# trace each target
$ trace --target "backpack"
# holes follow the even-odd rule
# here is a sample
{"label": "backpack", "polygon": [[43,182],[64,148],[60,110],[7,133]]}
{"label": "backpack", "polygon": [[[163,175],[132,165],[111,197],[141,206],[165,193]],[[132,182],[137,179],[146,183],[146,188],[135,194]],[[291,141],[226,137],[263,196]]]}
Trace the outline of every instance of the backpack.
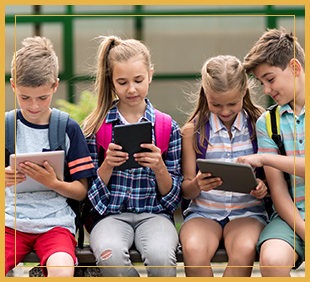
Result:
{"label": "backpack", "polygon": [[[162,154],[165,159],[169,145],[171,129],[171,116],[167,114],[161,112],[155,109],[155,133],[157,145],[161,150]],[[101,146],[105,150],[104,157],[110,143],[112,139],[112,123],[106,123],[105,119],[102,125],[96,134],[97,146],[97,151],[99,154]]]}
{"label": "backpack", "polygon": [[[169,145],[171,130],[172,127],[171,124],[172,119],[170,115],[161,112],[155,109],[155,136],[157,145],[161,150],[162,156],[165,161]],[[105,157],[106,152],[110,143],[112,139],[112,129],[113,131],[112,123],[106,124],[105,119],[102,125],[96,134],[97,148],[98,155],[99,159],[98,166],[100,166],[103,161]],[[82,220],[87,231],[90,233],[94,224],[100,217],[93,207],[88,197],[84,202],[82,213]]]}
{"label": "backpack", "polygon": [[[64,150],[66,154],[65,148],[66,130],[67,125],[69,117],[68,113],[61,111],[53,107],[50,119],[48,133],[48,137],[51,151],[60,150]],[[9,155],[15,153],[15,117],[16,113],[15,109],[5,113],[5,166],[9,166]],[[78,242],[79,246],[83,243],[84,239],[83,226],[80,215],[81,206],[81,202],[68,198],[67,201],[70,206],[76,215],[75,221],[77,232],[79,232],[78,238]],[[70,181],[70,174],[68,169],[66,157],[65,158],[65,170],[64,174],[67,181]]]}
{"label": "backpack", "polygon": [[[50,149],[52,151],[63,149],[65,152],[65,138],[66,128],[69,116],[69,114],[61,111],[55,108],[53,108],[50,119],[48,134],[49,139]],[[14,109],[9,112],[5,112],[5,155],[6,159],[5,164],[7,167],[9,164],[9,155],[15,153],[15,115],[16,113]]]}
{"label": "backpack", "polygon": [[[286,155],[285,147],[283,142],[282,141],[280,133],[280,124],[279,105],[275,104],[267,108],[266,116],[266,126],[269,137],[274,141],[278,148],[281,155]],[[283,171],[285,180],[286,181],[289,188],[291,187],[290,179],[290,175],[288,173],[284,172]]]}

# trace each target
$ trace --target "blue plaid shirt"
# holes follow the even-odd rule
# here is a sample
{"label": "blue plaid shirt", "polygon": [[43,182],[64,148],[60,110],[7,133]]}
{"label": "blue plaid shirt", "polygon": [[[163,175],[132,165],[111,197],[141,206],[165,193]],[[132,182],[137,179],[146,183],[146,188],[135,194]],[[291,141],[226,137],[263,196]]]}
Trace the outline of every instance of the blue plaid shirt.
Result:
{"label": "blue plaid shirt", "polygon": [[[105,215],[126,212],[140,213],[144,212],[151,213],[162,213],[167,215],[171,218],[181,198],[181,194],[180,189],[182,180],[181,167],[181,138],[179,126],[173,119],[172,124],[169,146],[165,161],[167,169],[172,179],[172,186],[169,192],[164,197],[159,193],[154,172],[149,167],[144,167],[128,169],[121,171],[113,170],[108,186],[106,186],[97,173],[97,177],[93,179],[88,192],[88,196],[95,210],[101,215]],[[152,122],[152,137],[154,144],[156,144],[154,127],[155,119],[155,114],[154,109],[148,99],[146,99],[147,107],[142,120],[146,120]],[[96,169],[98,169],[98,156],[96,140],[96,135],[91,139],[87,139],[88,146]],[[113,122],[113,126],[116,124],[122,124],[115,100],[114,106],[108,113],[106,119],[107,123]],[[112,143],[115,138],[112,131]]]}

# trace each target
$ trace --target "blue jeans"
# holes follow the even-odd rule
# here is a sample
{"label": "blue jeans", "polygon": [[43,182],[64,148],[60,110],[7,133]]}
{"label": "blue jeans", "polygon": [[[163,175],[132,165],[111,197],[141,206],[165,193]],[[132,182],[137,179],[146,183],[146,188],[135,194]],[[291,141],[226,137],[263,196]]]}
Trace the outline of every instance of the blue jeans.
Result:
{"label": "blue jeans", "polygon": [[90,245],[96,258],[97,266],[121,266],[119,267],[101,267],[99,268],[103,276],[112,277],[138,277],[138,273],[131,263],[128,250],[134,245],[141,255],[144,265],[149,266],[172,266],[170,267],[146,267],[147,273],[149,277],[176,277],[176,248],[178,244],[178,234],[172,221],[166,215],[142,213],[138,214],[137,213],[126,213],[109,215],[98,222],[94,227],[90,235]]}

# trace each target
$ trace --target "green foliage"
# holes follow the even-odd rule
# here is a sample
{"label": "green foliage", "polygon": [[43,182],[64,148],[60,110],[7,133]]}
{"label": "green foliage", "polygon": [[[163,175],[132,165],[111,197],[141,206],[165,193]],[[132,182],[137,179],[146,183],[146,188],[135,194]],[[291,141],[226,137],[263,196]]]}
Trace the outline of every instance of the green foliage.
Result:
{"label": "green foliage", "polygon": [[97,97],[90,92],[85,90],[86,91],[81,92],[80,96],[80,100],[77,104],[71,103],[63,99],[60,99],[56,100],[56,104],[59,110],[69,113],[69,116],[76,121],[81,125],[82,125],[83,120],[92,112],[96,105],[97,101]]}

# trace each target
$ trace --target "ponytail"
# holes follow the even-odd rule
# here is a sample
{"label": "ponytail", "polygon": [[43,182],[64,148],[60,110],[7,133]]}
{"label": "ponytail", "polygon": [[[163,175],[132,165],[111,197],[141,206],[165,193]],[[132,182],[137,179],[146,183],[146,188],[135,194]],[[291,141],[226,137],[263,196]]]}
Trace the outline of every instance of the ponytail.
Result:
{"label": "ponytail", "polygon": [[97,133],[103,122],[108,112],[112,106],[113,102],[117,97],[112,80],[112,70],[111,63],[109,57],[110,52],[113,47],[119,44],[119,38],[112,36],[107,37],[101,42],[97,56],[98,65],[97,66],[97,73],[94,88],[94,92],[97,93],[97,102],[96,107],[92,113],[86,117],[84,121],[84,125],[83,130],[85,137],[91,137]]}

